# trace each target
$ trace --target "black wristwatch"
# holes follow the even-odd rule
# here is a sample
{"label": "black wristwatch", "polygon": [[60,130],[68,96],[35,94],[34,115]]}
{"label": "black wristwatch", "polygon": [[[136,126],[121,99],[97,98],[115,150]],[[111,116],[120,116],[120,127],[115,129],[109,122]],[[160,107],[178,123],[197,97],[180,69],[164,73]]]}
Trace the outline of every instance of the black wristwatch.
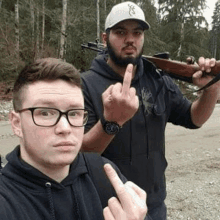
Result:
{"label": "black wristwatch", "polygon": [[117,122],[113,122],[107,121],[103,118],[101,118],[101,123],[105,132],[110,135],[114,135],[118,133],[120,131],[121,127]]}

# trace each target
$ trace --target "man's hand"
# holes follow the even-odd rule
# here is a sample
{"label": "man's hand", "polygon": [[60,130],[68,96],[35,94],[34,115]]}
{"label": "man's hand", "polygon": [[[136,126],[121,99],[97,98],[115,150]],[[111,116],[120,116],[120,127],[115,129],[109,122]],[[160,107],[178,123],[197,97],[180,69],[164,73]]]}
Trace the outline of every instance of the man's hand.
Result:
{"label": "man's hand", "polygon": [[139,105],[139,101],[136,92],[135,88],[131,87],[132,76],[133,66],[132,64],[129,64],[126,69],[123,81],[123,84],[119,83],[117,83],[114,85],[109,86],[107,90],[102,94],[102,98],[104,109],[104,118],[108,121],[112,121],[116,122],[120,125],[122,125],[127,121],[132,118],[138,109]]}
{"label": "man's hand", "polygon": [[[204,86],[209,82],[211,81],[213,77],[207,75],[203,76],[203,72],[211,73],[211,68],[215,66],[216,60],[214,58],[210,59],[205,59],[204,57],[200,57],[198,61],[198,64],[200,68],[200,70],[194,73],[193,76],[193,84],[199,87],[200,88]],[[220,90],[220,83],[214,83],[210,88],[214,89],[219,88]]]}
{"label": "man's hand", "polygon": [[106,220],[143,220],[146,216],[147,212],[146,199],[146,192],[132,182],[126,182],[124,185],[123,183],[120,179],[115,171],[110,164],[105,164],[104,167],[106,173],[117,194],[118,198],[118,199],[114,197],[110,198],[108,202],[108,206],[103,210],[104,218]]}

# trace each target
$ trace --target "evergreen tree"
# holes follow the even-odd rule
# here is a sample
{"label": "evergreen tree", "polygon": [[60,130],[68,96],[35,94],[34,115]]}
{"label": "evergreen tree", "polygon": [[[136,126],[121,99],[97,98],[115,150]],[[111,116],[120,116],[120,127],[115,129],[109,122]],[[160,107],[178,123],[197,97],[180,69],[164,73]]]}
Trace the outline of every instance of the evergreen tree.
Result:
{"label": "evergreen tree", "polygon": [[[203,16],[203,11],[206,7],[206,0],[158,0],[159,7],[159,11],[161,14],[161,29],[160,33],[161,39],[167,43],[167,49],[171,54],[173,59],[181,60],[185,61],[185,59],[188,55],[192,55],[197,59],[198,57],[203,56],[207,57],[211,55],[208,50],[209,33],[207,28],[208,26],[206,19]],[[205,23],[206,27],[204,29],[203,24]]]}
{"label": "evergreen tree", "polygon": [[218,0],[215,5],[215,6],[212,18],[212,28],[211,32],[210,47],[210,51],[212,55],[212,57],[216,58],[218,61],[220,58],[220,52],[219,48],[220,44],[220,11],[220,0]]}
{"label": "evergreen tree", "polygon": [[[210,54],[208,48],[209,39],[208,24],[206,20],[203,16],[203,10],[207,7],[206,0],[158,0],[159,8],[159,12],[161,16],[161,26],[160,33],[161,39],[167,43],[167,49],[170,53],[172,59],[182,61],[186,61],[187,56],[194,56],[196,60],[201,56],[210,57]],[[176,84],[179,86],[183,93],[194,90],[194,87],[184,82],[175,79]],[[197,97],[193,94],[186,95],[189,99],[193,100]]]}
{"label": "evergreen tree", "polygon": [[160,52],[164,52],[166,50],[166,46],[165,42],[161,40],[159,34],[160,26],[159,15],[155,6],[155,2],[151,0],[140,0],[135,2],[143,9],[147,21],[150,25],[150,29],[146,31],[145,36],[145,46],[144,51],[145,55],[153,55]]}

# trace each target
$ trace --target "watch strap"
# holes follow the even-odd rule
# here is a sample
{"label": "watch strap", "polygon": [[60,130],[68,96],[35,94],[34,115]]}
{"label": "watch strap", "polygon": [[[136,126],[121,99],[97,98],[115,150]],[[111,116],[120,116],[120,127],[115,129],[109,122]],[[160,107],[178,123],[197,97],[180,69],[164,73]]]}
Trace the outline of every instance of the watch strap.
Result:
{"label": "watch strap", "polygon": [[123,126],[120,126],[117,122],[111,121],[113,122],[108,121],[107,122],[103,116],[100,120],[101,120],[101,122],[103,129],[106,133],[110,135],[114,135],[118,133],[122,127]]}

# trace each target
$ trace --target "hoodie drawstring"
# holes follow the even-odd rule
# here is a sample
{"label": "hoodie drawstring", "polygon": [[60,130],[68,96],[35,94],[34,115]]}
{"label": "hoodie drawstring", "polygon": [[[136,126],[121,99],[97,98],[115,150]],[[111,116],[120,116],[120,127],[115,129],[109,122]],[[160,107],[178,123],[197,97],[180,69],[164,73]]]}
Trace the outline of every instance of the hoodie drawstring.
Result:
{"label": "hoodie drawstring", "polygon": [[130,119],[129,123],[130,121],[130,165],[132,165],[132,160],[133,156],[132,152],[133,154],[132,147],[132,122]]}
{"label": "hoodie drawstring", "polygon": [[70,188],[72,188],[73,194],[73,204],[74,216],[75,214],[74,219],[81,220],[81,218],[79,212],[79,208],[76,197],[76,194],[73,186]]}
{"label": "hoodie drawstring", "polygon": [[52,183],[49,182],[45,183],[45,184],[47,191],[47,193],[49,200],[51,215],[51,220],[55,220],[55,213],[53,201],[52,197],[51,184]]}

